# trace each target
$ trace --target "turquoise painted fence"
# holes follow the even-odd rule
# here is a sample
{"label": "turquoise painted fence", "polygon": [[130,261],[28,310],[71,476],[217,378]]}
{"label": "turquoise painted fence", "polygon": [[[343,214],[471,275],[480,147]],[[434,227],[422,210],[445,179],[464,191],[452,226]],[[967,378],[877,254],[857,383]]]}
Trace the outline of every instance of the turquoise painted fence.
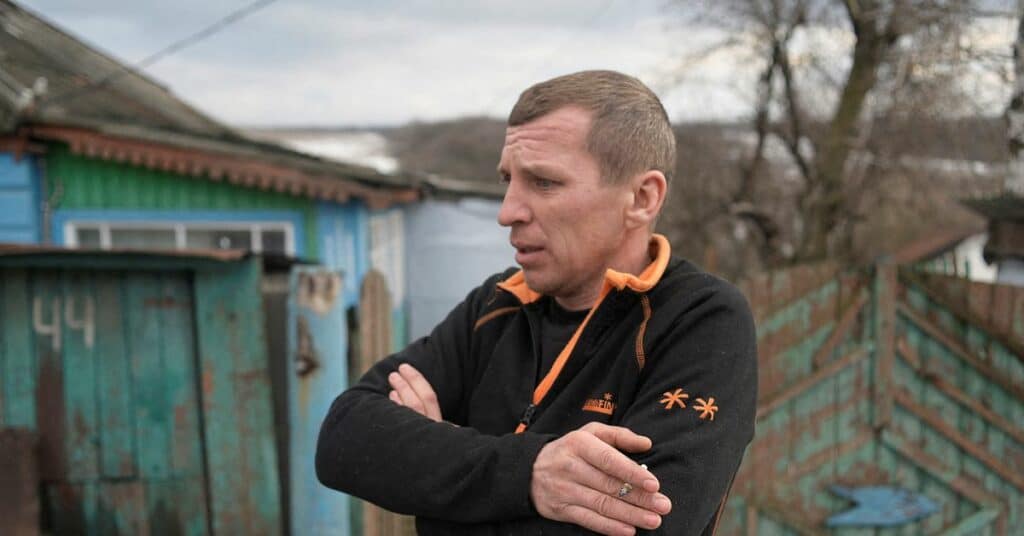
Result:
{"label": "turquoise painted fence", "polygon": [[[1016,535],[1024,531],[1024,288],[986,284],[884,264],[858,271],[844,271],[827,264],[796,268],[755,278],[742,285],[757,316],[761,375],[756,438],[747,453],[719,532],[723,534],[768,535],[812,534],[859,535]],[[939,512],[914,522],[887,528],[869,526],[826,528],[826,520],[855,506],[828,490],[833,483],[848,486],[893,486],[926,496],[940,505]]]}
{"label": "turquoise painted fence", "polygon": [[296,267],[292,270],[288,300],[288,362],[292,365],[288,371],[290,515],[291,533],[295,535],[317,535],[348,536],[350,532],[350,497],[320,485],[315,473],[314,456],[320,427],[333,399],[348,385],[348,350],[342,274],[317,267]]}
{"label": "turquoise painted fence", "polygon": [[257,259],[232,262],[138,255],[49,254],[0,257],[0,426],[24,428],[38,432],[43,529],[56,534],[280,534],[281,523],[270,392],[259,292],[261,267]]}

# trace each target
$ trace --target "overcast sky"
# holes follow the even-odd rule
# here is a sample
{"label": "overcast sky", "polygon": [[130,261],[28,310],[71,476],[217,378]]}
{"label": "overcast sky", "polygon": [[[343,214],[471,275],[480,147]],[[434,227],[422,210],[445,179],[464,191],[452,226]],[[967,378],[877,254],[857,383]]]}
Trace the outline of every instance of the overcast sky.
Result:
{"label": "overcast sky", "polygon": [[[207,38],[153,64],[145,71],[190,103],[228,123],[245,126],[350,125],[383,125],[475,115],[506,116],[518,93],[533,82],[581,69],[612,68],[639,76],[660,95],[673,119],[734,119],[749,115],[757,62],[734,52],[719,53],[696,63],[691,60],[699,51],[724,37],[719,31],[682,24],[679,6],[701,6],[692,0],[278,0]],[[179,0],[173,3],[130,0],[15,0],[59,26],[126,63],[132,64],[250,4],[252,0]],[[836,31],[814,44],[816,54],[835,55],[838,69],[844,65],[853,36]],[[978,30],[980,35],[997,37],[996,49],[1008,47],[1014,25],[1005,21]],[[1004,95],[995,93],[992,101],[1001,111]]]}
{"label": "overcast sky", "polygon": [[[672,117],[733,117],[744,113],[746,97],[722,86],[736,76],[735,66],[724,63],[691,70],[681,83],[670,76],[683,52],[695,50],[715,37],[712,32],[678,28],[678,12],[666,8],[667,0],[569,0],[565,1],[495,0],[457,1],[431,0],[279,0],[214,35],[152,65],[147,72],[189,102],[229,123],[247,125],[324,125],[395,124],[417,119],[430,120],[473,114],[505,116],[519,92],[529,84],[559,74],[587,68],[612,68],[636,75],[653,86],[664,99]],[[176,2],[144,2],[124,0],[21,0],[21,4],[122,61],[132,64],[248,4],[251,0],[183,0]]]}

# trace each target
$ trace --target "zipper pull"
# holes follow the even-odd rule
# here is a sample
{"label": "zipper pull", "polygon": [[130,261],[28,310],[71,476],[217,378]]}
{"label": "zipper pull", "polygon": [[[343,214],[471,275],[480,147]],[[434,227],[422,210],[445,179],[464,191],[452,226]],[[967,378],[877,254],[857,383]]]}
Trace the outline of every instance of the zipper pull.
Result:
{"label": "zipper pull", "polygon": [[520,426],[519,427],[520,429],[524,429],[530,425],[536,411],[537,407],[535,404],[531,403],[525,408],[524,412],[519,421]]}

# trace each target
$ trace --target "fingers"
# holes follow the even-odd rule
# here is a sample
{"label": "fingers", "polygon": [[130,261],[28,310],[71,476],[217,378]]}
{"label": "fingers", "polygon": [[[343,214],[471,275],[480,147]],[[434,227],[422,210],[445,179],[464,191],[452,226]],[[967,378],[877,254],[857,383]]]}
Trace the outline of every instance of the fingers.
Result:
{"label": "fingers", "polygon": [[612,426],[596,422],[588,424],[581,429],[587,431],[594,435],[606,443],[618,449],[628,452],[643,452],[649,450],[652,444],[650,439],[635,433],[627,428],[616,426]]}
{"label": "fingers", "polygon": [[579,483],[607,497],[614,497],[620,501],[634,505],[644,510],[663,515],[668,514],[671,510],[671,502],[667,496],[656,492],[648,492],[641,489],[635,489],[622,498],[618,497],[618,492],[626,480],[618,480],[585,463],[580,463],[573,469],[579,477]]}
{"label": "fingers", "polygon": [[[673,508],[668,498],[660,493],[657,478],[644,467],[631,460],[613,445],[629,444],[634,448],[649,447],[651,441],[624,428],[601,425],[587,425],[548,444],[540,450],[534,464],[531,486],[531,498],[538,513],[547,518],[573,523],[603,534],[633,535],[637,529],[654,529],[660,525],[662,516]],[[634,488],[622,497],[617,494],[624,483],[628,483]]]}
{"label": "fingers", "polygon": [[442,417],[436,394],[429,382],[413,367],[407,364],[401,364],[396,372],[392,372],[388,377],[389,383],[394,390],[388,395],[392,401],[409,408],[435,421],[441,421]]}
{"label": "fingers", "polygon": [[[613,435],[620,440],[624,438],[622,431],[645,441],[649,449],[650,439],[635,434],[625,428],[600,425],[602,429],[596,431],[585,428],[575,433],[580,433],[576,450],[579,457],[608,477],[618,482],[616,489],[624,482],[639,487],[644,491],[651,493],[657,492],[660,487],[658,480],[652,473],[632,460],[615,448],[615,443],[604,440]],[[635,443],[640,442],[634,439],[629,439]]]}
{"label": "fingers", "polygon": [[651,530],[659,527],[662,521],[659,514],[633,505],[613,495],[608,494],[574,483],[564,481],[557,486],[559,495],[564,498],[558,501],[553,508],[543,508],[537,504],[538,511],[542,516],[579,525],[602,534],[614,535],[618,534],[630,535],[635,533],[635,528]]}
{"label": "fingers", "polygon": [[409,364],[401,364],[398,370],[402,378],[410,385],[417,396],[423,403],[427,411],[427,416],[435,420],[441,421],[441,415],[439,405],[435,391],[427,380],[419,371]]}
{"label": "fingers", "polygon": [[651,530],[661,525],[661,516],[657,514],[630,504],[613,496],[584,487],[580,493],[580,507],[597,515],[591,518],[613,528],[615,524],[622,524],[629,528],[636,527]]}

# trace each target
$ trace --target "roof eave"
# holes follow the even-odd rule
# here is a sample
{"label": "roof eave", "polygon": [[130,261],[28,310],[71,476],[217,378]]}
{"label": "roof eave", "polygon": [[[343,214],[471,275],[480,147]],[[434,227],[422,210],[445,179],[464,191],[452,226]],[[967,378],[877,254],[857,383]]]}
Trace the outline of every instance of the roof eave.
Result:
{"label": "roof eave", "polygon": [[[239,186],[340,203],[359,198],[372,208],[385,208],[394,204],[413,202],[419,199],[419,191],[412,186],[370,185],[363,183],[374,179],[347,173],[344,167],[316,161],[303,162],[301,156],[283,155],[267,155],[251,147],[224,141],[203,139],[177,133],[163,133],[148,131],[148,137],[138,129],[131,129],[134,136],[117,135],[79,126],[38,124],[22,126],[21,131],[32,138],[66,143],[73,154],[171,172],[217,182],[226,182]],[[287,163],[288,157],[299,161]]]}

